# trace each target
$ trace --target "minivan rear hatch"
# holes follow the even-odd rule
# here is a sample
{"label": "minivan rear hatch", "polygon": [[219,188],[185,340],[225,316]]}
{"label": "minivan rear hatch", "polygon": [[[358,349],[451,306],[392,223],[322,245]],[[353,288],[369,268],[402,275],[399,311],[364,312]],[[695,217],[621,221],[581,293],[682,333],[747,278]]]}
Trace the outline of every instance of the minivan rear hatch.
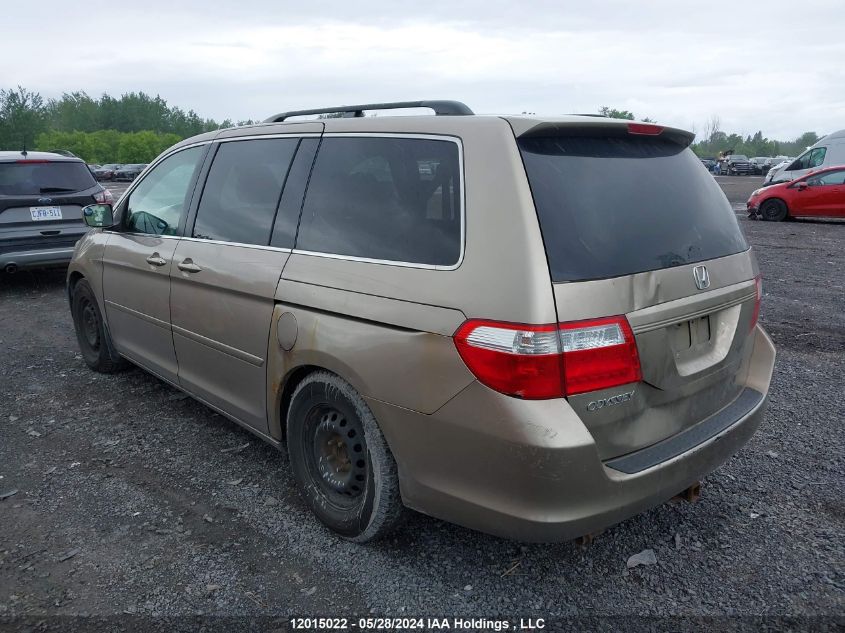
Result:
{"label": "minivan rear hatch", "polygon": [[637,345],[642,381],[570,396],[568,400],[595,438],[602,459],[610,459],[657,443],[707,420],[736,401],[742,392],[759,295],[756,266],[732,209],[718,185],[689,148],[690,134],[647,124],[599,121],[595,123],[536,125],[517,137],[536,208],[554,290],[558,319],[561,323],[615,316],[627,318]]}

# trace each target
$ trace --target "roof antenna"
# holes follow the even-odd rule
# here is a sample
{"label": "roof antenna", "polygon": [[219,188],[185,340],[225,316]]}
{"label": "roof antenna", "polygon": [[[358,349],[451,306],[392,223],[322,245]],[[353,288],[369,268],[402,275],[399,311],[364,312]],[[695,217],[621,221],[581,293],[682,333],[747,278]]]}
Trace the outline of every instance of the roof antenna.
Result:
{"label": "roof antenna", "polygon": [[26,145],[25,140],[23,144],[23,149],[21,153],[24,158],[26,158],[27,154]]}

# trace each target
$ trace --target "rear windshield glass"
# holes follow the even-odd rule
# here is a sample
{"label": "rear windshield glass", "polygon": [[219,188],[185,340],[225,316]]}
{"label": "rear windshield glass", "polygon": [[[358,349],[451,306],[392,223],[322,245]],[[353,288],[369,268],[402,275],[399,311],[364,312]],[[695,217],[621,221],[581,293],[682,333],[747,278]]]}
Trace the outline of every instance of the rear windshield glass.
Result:
{"label": "rear windshield glass", "polygon": [[50,193],[74,192],[92,188],[96,183],[86,164],[79,162],[15,162],[13,163],[0,163],[0,195],[36,195]]}
{"label": "rear windshield glass", "polygon": [[538,214],[553,281],[560,282],[607,278],[682,265],[738,253],[748,248],[731,207],[718,185],[691,150],[666,139],[626,137],[617,138],[565,137],[520,139],[519,143]]}

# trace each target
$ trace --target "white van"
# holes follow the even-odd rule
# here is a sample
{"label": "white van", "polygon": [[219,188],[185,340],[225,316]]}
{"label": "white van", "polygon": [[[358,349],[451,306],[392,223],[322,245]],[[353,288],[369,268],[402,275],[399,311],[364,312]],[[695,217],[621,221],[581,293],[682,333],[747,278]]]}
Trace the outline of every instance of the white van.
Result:
{"label": "white van", "polygon": [[792,162],[781,168],[774,168],[770,170],[764,181],[766,185],[790,181],[805,175],[811,171],[817,170],[826,167],[840,165],[845,165],[845,130],[840,130],[826,136],[800,155]]}

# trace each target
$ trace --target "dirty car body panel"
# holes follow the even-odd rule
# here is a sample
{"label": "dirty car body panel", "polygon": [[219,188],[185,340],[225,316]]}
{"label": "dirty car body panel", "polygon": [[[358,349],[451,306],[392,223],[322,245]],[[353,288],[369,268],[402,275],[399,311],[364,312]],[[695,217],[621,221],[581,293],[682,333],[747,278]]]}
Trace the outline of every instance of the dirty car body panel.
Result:
{"label": "dirty car body panel", "polygon": [[[118,216],[161,161],[192,146],[205,148],[172,235],[133,237],[142,261],[156,250],[166,264],[117,284],[102,272],[126,268],[131,257],[110,250],[114,241],[131,239],[121,227],[91,233],[70,266],[69,285],[81,276],[105,278],[95,288],[120,352],[273,443],[284,446],[291,399],[298,385],[314,372],[332,372],[354,388],[372,413],[396,463],[402,502],[413,509],[472,528],[523,541],[560,541],[598,530],[668,499],[720,465],[744,445],[763,419],[775,348],[757,321],[761,293],[758,267],[721,192],[687,148],[690,136],[682,131],[586,117],[547,117],[435,116],[329,118],[319,122],[273,123],[222,131],[184,142],[153,163],[118,204]],[[556,226],[563,220],[585,232],[599,217],[607,230],[597,244],[627,256],[631,218],[614,217],[615,200],[636,195],[638,186],[699,231],[661,230],[676,221],[636,208],[655,261],[614,256],[579,262]],[[623,344],[636,368],[617,381],[594,376],[579,389],[566,386],[574,367],[596,372],[583,353]],[[535,372],[534,359],[553,372],[535,376],[552,390],[537,393],[531,379],[512,392],[502,385],[514,376],[485,374],[505,354],[537,354],[513,370]],[[114,285],[136,286],[146,277],[167,287],[167,315],[154,287],[128,312]],[[612,182],[591,183],[579,171],[579,161],[613,163]],[[624,170],[637,161],[661,161],[653,181]],[[668,185],[665,167],[688,179],[692,162],[701,178]],[[137,342],[124,332],[128,317],[144,323]],[[161,346],[161,359],[133,347],[152,341]],[[561,180],[581,198],[560,199]],[[214,224],[222,209],[237,222]],[[596,184],[620,191],[596,196]],[[275,197],[258,195],[271,182]],[[237,159],[240,151],[265,159]],[[571,218],[552,217],[562,208]],[[692,188],[696,201],[683,197]]]}

